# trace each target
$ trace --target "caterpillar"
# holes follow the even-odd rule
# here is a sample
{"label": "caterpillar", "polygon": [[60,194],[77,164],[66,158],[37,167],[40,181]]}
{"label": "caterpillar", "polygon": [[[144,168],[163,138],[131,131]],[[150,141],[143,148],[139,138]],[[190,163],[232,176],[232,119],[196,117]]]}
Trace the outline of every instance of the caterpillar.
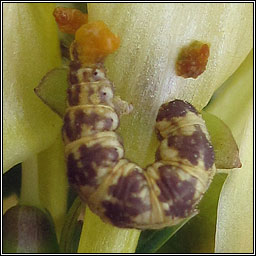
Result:
{"label": "caterpillar", "polygon": [[[62,130],[67,164],[67,173],[69,182],[75,189],[81,198],[89,207],[95,213],[104,221],[121,228],[151,229],[158,229],[168,226],[176,225],[186,218],[195,213],[197,205],[210,184],[215,172],[214,153],[204,121],[198,111],[188,102],[178,99],[166,103],[161,106],[157,115],[155,128],[160,144],[156,152],[155,162],[144,169],[126,158],[122,140],[116,131],[120,123],[120,104],[129,112],[129,107],[119,97],[115,96],[113,84],[106,76],[106,70],[103,64],[105,56],[119,48],[119,41],[103,22],[95,22],[83,25],[76,31],[75,39],[70,48],[71,61],[68,79],[69,85],[67,92],[67,107]],[[108,48],[98,42],[108,42]]]}

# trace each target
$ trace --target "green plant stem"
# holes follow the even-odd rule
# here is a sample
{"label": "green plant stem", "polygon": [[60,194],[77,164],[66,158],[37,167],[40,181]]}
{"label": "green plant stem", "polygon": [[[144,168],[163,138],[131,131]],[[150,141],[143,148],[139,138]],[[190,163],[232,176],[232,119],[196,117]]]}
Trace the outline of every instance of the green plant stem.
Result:
{"label": "green plant stem", "polygon": [[38,164],[39,189],[39,193],[42,204],[50,213],[54,221],[58,238],[60,238],[60,234],[64,221],[66,215],[67,205],[67,197],[68,183],[66,173],[66,169],[64,155],[64,149],[62,139],[60,133],[54,143],[47,149],[39,153],[37,158]]}
{"label": "green plant stem", "polygon": [[22,163],[22,174],[21,189],[20,200],[20,204],[33,206],[37,207],[42,208],[40,200],[39,191],[38,167],[37,156],[37,155],[31,155],[27,160]]}
{"label": "green plant stem", "polygon": [[140,231],[133,229],[121,229],[113,226],[109,224],[103,223],[99,217],[92,213],[88,207],[87,207],[85,212],[84,223],[79,244],[78,253],[134,253],[139,239]]}
{"label": "green plant stem", "polygon": [[66,173],[62,139],[59,134],[52,146],[36,155],[32,156],[22,163],[22,180],[21,189],[20,204],[39,207],[41,210],[47,209],[50,213],[54,221],[58,238],[59,238],[66,213],[67,197],[67,191],[68,187]]}

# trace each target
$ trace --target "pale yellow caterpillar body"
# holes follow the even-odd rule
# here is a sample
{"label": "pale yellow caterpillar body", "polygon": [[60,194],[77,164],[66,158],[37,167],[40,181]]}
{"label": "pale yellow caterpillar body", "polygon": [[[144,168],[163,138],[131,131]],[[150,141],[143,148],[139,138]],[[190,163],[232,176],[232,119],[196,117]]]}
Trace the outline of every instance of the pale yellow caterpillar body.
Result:
{"label": "pale yellow caterpillar body", "polygon": [[75,33],[75,39],[70,48],[71,61],[69,67],[69,87],[67,93],[67,108],[64,118],[63,135],[69,183],[74,187],[83,201],[104,221],[123,228],[152,229],[157,229],[177,224],[195,213],[197,205],[208,187],[215,173],[214,153],[205,124],[201,116],[193,106],[187,102],[177,99],[162,105],[156,118],[156,130],[160,143],[156,153],[155,162],[144,169],[126,158],[122,140],[116,131],[119,125],[120,114],[130,112],[131,106],[114,94],[114,88],[112,83],[106,76],[106,71],[103,64],[105,57],[116,50],[120,44],[120,39],[110,31],[106,25],[101,21],[85,24],[87,18],[83,13],[67,8],[56,8],[54,14],[59,27],[67,33]]}
{"label": "pale yellow caterpillar body", "polygon": [[174,100],[161,106],[156,119],[156,130],[161,144],[157,149],[155,162],[145,169],[125,158],[125,151],[120,136],[116,133],[119,123],[119,116],[116,111],[114,101],[115,97],[112,83],[107,79],[103,65],[96,65],[92,67],[85,67],[74,57],[70,64],[68,96],[68,107],[64,118],[63,135],[67,165],[69,182],[76,190],[82,199],[90,208],[94,212],[101,217],[103,221],[111,223],[116,226],[126,228],[149,229],[156,229],[177,224],[195,212],[197,204],[208,187],[215,172],[214,159],[214,153],[205,124],[201,116],[191,104],[181,100]]}

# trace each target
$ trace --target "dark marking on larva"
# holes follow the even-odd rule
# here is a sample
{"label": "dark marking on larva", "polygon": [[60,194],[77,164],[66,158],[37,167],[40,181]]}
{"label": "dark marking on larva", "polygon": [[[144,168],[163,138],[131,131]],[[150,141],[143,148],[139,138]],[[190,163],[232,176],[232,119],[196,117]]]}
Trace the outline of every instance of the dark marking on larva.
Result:
{"label": "dark marking on larva", "polygon": [[169,147],[173,147],[177,150],[178,150],[180,158],[184,159],[184,158],[189,160],[192,164],[196,166],[201,155],[204,156],[204,161],[205,169],[208,170],[214,163],[214,153],[213,148],[210,143],[201,129],[199,125],[194,125],[196,129],[194,133],[193,134],[189,136],[183,135],[174,135],[176,136],[170,135],[168,137],[168,145]]}
{"label": "dark marking on larva", "polygon": [[[67,169],[68,179],[70,184],[74,184],[78,186],[83,186],[87,184],[88,183],[88,179],[92,184],[96,175],[95,171],[90,169],[88,170],[83,170],[83,168],[79,168],[77,164],[78,164],[78,160],[74,158],[74,154],[72,153],[68,155],[67,162]],[[87,173],[87,182],[86,180],[84,172],[86,171]]]}
{"label": "dark marking on larva", "polygon": [[62,128],[62,133],[64,136],[64,132],[65,133],[67,137],[68,137],[71,141],[73,137],[73,133],[74,133],[72,128],[71,121],[69,114],[70,113],[66,113],[64,117],[64,124]]}
{"label": "dark marking on larva", "polygon": [[94,163],[99,167],[112,167],[118,162],[119,158],[118,152],[117,152],[115,148],[110,146],[108,147],[104,147],[100,144],[96,144],[91,147],[87,147],[84,145],[80,146],[79,150],[80,152],[80,160],[86,170],[87,167],[93,167],[93,163]]}
{"label": "dark marking on larva", "polygon": [[78,83],[78,79],[76,74],[72,72],[69,73],[69,78],[68,79],[70,84],[77,84]]}
{"label": "dark marking on larva", "polygon": [[103,147],[99,144],[96,144],[91,147],[86,147],[86,145],[80,146],[78,150],[81,156],[77,159],[74,158],[74,154],[70,153],[67,160],[67,165],[69,182],[78,186],[83,186],[87,185],[92,186],[96,186],[97,182],[96,177],[97,179],[97,173],[101,167],[107,167],[112,168],[116,164],[119,159],[119,155],[115,148],[107,147]]}
{"label": "dark marking on larva", "polygon": [[118,184],[112,185],[109,187],[108,193],[114,197],[120,200],[123,200],[129,202],[133,197],[134,199],[134,193],[137,193],[141,191],[141,186],[142,184],[147,185],[145,177],[142,173],[140,173],[135,169],[134,169],[126,176],[120,176],[117,183]]}
{"label": "dark marking on larva", "polygon": [[[105,118],[103,115],[103,117],[94,112],[93,112],[90,114],[85,113],[82,109],[79,109],[75,111],[75,125],[79,130],[78,126],[81,129],[82,124],[85,124],[91,127],[92,127],[92,129],[96,131],[96,127],[95,127],[98,122],[103,120],[105,122],[102,130],[109,130],[111,127],[113,120],[111,120],[110,118]],[[99,132],[98,130],[97,132]]]}
{"label": "dark marking on larva", "polygon": [[143,174],[134,169],[126,176],[121,176],[118,180],[117,184],[113,185],[109,187],[108,193],[118,200],[114,203],[106,201],[103,201],[102,205],[106,209],[105,214],[111,221],[114,224],[120,227],[124,227],[130,222],[132,217],[136,217],[140,214],[150,210],[151,206],[144,203],[144,202],[138,195],[141,191],[147,184],[145,177]]}
{"label": "dark marking on larva", "polygon": [[79,99],[81,91],[81,85],[79,84],[74,85],[76,86],[70,87],[69,87],[67,91],[68,99],[68,104],[71,106],[75,106],[79,104]]}
{"label": "dark marking on larva", "polygon": [[69,73],[68,80],[70,84],[70,85],[75,84],[76,84],[80,81],[78,81],[77,72],[81,67],[81,64],[77,61],[71,61],[69,67],[69,71],[70,69]]}
{"label": "dark marking on larva", "polygon": [[131,223],[130,215],[126,212],[130,210],[126,207],[117,203],[113,203],[109,201],[104,201],[103,200],[102,205],[105,210],[104,215],[110,220],[112,224],[118,227],[125,227]]}
{"label": "dark marking on larva", "polygon": [[192,112],[198,115],[198,113],[196,109],[190,104],[181,100],[176,100],[172,101],[162,105],[159,110],[156,121],[161,121],[164,119],[170,120],[175,117],[181,117],[185,116],[187,112]]}
{"label": "dark marking on larva", "polygon": [[[95,132],[94,133],[101,131],[110,131],[112,127],[113,123],[113,119],[111,118],[107,118],[103,116],[98,115],[97,113],[93,112],[90,114],[85,113],[82,109],[77,109],[74,114],[74,120],[73,126],[69,114],[71,113],[67,112],[64,118],[64,123],[63,130],[70,141],[73,141],[77,139],[81,138],[82,132],[83,130],[82,125],[84,124],[88,126],[90,127],[86,129],[88,134]],[[103,125],[102,129],[96,129],[96,126],[98,122],[103,121]]]}
{"label": "dark marking on larva", "polygon": [[82,66],[80,62],[78,61],[74,61],[76,60],[72,61],[71,61],[69,65],[69,68],[71,72],[77,72]]}
{"label": "dark marking on larva", "polygon": [[[69,111],[66,113],[64,117],[64,121],[63,130],[70,141],[73,141],[80,138],[82,129],[81,123],[82,125],[82,118],[84,114],[82,109],[78,109],[76,112],[74,120],[71,120]],[[74,121],[74,125],[72,125],[72,121]]]}
{"label": "dark marking on larva", "polygon": [[160,177],[156,182],[161,192],[158,197],[161,202],[166,202],[171,201],[169,206],[169,210],[165,211],[166,216],[170,216],[168,215],[185,218],[191,211],[194,203],[193,199],[195,192],[195,188],[197,181],[197,179],[191,176],[188,180],[181,180],[177,172],[184,172],[183,170],[174,166],[166,165],[158,168]]}
{"label": "dark marking on larva", "polygon": [[204,152],[203,157],[204,164],[206,169],[208,169],[212,168],[213,164],[214,164],[215,158],[214,149],[211,143],[206,139],[207,141],[207,145]]}

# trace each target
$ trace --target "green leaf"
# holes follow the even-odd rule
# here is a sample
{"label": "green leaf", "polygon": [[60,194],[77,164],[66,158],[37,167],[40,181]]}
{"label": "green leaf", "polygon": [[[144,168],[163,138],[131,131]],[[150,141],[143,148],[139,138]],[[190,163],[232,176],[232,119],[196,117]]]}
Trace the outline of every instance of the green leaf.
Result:
{"label": "green leaf", "polygon": [[142,232],[139,239],[138,245],[136,249],[136,253],[151,253],[155,252],[159,249],[180,229],[193,217],[197,214],[196,212],[196,214],[186,219],[179,224],[171,227],[164,228],[160,230],[147,230]]}
{"label": "green leaf", "polygon": [[224,169],[241,168],[241,163],[239,157],[239,152],[238,147],[230,129],[224,122],[214,115],[204,111],[201,112],[203,118],[205,121],[208,131],[210,135],[212,144],[214,148],[215,158],[215,164],[217,169]]}
{"label": "green leaf", "polygon": [[61,117],[63,117],[65,112],[66,106],[66,91],[68,87],[67,74],[68,76],[68,69],[63,67],[64,68],[57,68],[50,71],[43,77],[39,84],[34,90],[38,97],[55,112]]}
{"label": "green leaf", "polygon": [[80,236],[82,228],[82,223],[83,223],[80,219],[79,221],[79,216],[81,213],[82,208],[82,204],[79,198],[76,198],[76,199],[73,204],[69,211],[64,224],[61,235],[60,242],[60,251],[63,253],[76,253],[79,244]]}

